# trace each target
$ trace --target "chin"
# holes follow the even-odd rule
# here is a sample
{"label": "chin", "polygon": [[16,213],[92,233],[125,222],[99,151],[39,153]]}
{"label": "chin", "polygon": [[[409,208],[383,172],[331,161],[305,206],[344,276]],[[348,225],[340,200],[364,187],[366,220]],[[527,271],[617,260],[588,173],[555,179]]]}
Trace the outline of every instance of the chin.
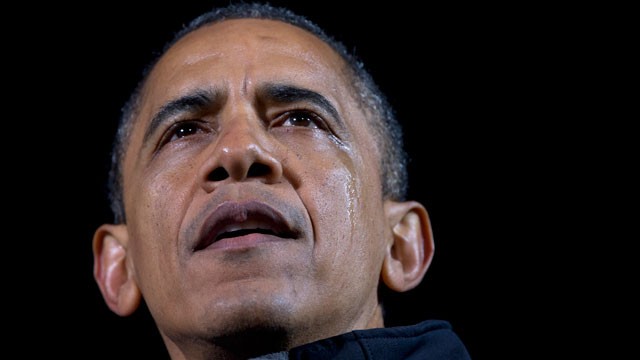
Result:
{"label": "chin", "polygon": [[[194,358],[213,358],[246,359],[287,350],[301,343],[300,334],[307,334],[307,324],[292,320],[300,315],[298,307],[294,298],[289,298],[277,293],[267,296],[265,292],[259,292],[249,286],[249,291],[243,291],[244,296],[239,297],[228,294],[221,298],[216,298],[214,293],[209,292],[209,297],[205,303],[200,297],[192,298],[187,302],[175,307],[183,311],[171,313],[171,318],[164,318],[157,324],[164,341],[170,351],[180,354],[188,350]],[[221,291],[216,294],[225,294]]]}
{"label": "chin", "polygon": [[206,312],[211,315],[201,318],[207,322],[199,323],[205,331],[207,341],[243,357],[253,357],[263,354],[282,351],[290,348],[295,334],[299,333],[299,329],[290,321],[294,318],[293,309],[290,303],[281,298],[255,297],[250,297],[231,302],[227,300],[224,304],[216,303]]}

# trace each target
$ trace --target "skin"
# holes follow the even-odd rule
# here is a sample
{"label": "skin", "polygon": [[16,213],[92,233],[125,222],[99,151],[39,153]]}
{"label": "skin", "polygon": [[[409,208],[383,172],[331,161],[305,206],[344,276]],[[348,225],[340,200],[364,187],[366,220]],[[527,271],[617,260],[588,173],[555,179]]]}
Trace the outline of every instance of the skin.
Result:
{"label": "skin", "polygon": [[[377,291],[381,280],[390,288],[401,292],[413,288],[421,281],[434,253],[427,212],[420,203],[383,200],[379,153],[362,108],[354,97],[343,61],[329,46],[311,34],[291,25],[271,20],[241,19],[220,22],[191,32],[166,52],[149,76],[124,160],[123,175],[126,224],[101,226],[94,235],[95,276],[108,306],[121,316],[132,314],[144,298],[173,359],[242,358],[285,349],[353,330],[384,326]],[[196,92],[216,99],[199,108],[175,112],[152,128],[153,118],[172,101]],[[280,86],[309,90],[322,96],[335,110],[319,102],[304,98],[291,102],[270,95],[268,90]],[[229,237],[210,245],[204,239],[226,230]],[[216,217],[225,218],[225,226],[218,232]]]}

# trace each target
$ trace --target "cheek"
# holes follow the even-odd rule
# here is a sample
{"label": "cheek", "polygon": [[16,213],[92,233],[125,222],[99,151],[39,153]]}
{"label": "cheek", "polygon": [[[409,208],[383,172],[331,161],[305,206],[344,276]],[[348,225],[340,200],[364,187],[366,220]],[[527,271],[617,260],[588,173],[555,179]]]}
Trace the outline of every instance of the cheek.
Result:
{"label": "cheek", "polygon": [[356,210],[359,205],[359,190],[352,173],[347,168],[337,168],[318,174],[317,182],[312,184],[313,188],[303,194],[309,197],[305,202],[310,213],[314,226],[316,241],[316,247],[334,247],[336,252],[347,247],[343,246],[352,243],[350,234],[357,228],[359,220]]}
{"label": "cheek", "polygon": [[194,167],[186,161],[177,158],[166,162],[157,162],[163,166],[150,167],[139,175],[140,185],[135,191],[136,203],[132,206],[142,213],[133,218],[143,220],[144,226],[165,227],[162,231],[168,231],[175,227],[185,209],[186,201],[191,190],[195,178]]}
{"label": "cheek", "polygon": [[177,240],[180,226],[188,204],[187,199],[192,187],[189,183],[194,181],[193,167],[189,163],[177,159],[164,162],[162,167],[150,166],[135,176],[139,181],[132,188],[128,211],[129,226],[131,239],[130,250],[133,255],[136,266],[136,275],[149,280],[140,281],[146,286],[154,287],[153,292],[157,292],[163,283],[173,282],[168,276],[177,272],[168,269],[177,264],[178,248]]}
{"label": "cheek", "polygon": [[339,227],[343,231],[335,231],[345,235],[350,232],[343,232],[354,227],[356,212],[359,202],[361,188],[357,172],[363,162],[351,151],[340,146],[321,133],[308,132],[303,136],[290,137],[285,139],[286,147],[295,154],[296,159],[291,167],[293,172],[302,178],[298,192],[310,214],[313,224],[315,234],[329,230],[333,227]]}
{"label": "cheek", "polygon": [[[298,192],[309,213],[314,228],[314,259],[317,273],[330,279],[343,278],[330,274],[350,272],[356,276],[371,277],[373,267],[377,268],[381,258],[379,249],[383,239],[381,235],[384,224],[382,198],[376,168],[371,167],[361,155],[351,150],[347,150],[325,141],[314,142],[312,138],[300,144],[289,147],[296,151],[302,171],[303,180]],[[374,271],[372,279],[378,279]]]}

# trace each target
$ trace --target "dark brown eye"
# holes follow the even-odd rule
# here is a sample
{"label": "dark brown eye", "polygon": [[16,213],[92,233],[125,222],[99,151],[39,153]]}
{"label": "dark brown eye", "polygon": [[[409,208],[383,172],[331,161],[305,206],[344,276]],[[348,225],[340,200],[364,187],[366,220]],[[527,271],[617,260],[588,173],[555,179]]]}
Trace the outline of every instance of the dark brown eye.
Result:
{"label": "dark brown eye", "polygon": [[316,129],[322,127],[319,125],[321,121],[317,115],[307,112],[301,111],[294,111],[288,113],[284,115],[284,120],[280,125],[285,127],[290,126],[304,127]]}
{"label": "dark brown eye", "polygon": [[203,131],[202,126],[194,121],[185,121],[176,124],[171,128],[168,141],[172,141],[180,139]]}

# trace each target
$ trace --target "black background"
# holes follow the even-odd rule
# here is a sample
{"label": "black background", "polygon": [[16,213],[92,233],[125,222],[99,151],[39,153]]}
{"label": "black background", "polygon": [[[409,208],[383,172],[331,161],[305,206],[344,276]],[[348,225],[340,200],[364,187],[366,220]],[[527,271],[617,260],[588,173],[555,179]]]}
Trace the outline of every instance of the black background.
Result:
{"label": "black background", "polygon": [[[559,300],[548,294],[561,287],[538,277],[554,260],[547,258],[550,242],[565,235],[567,230],[552,230],[559,221],[553,214],[565,202],[548,203],[548,192],[570,185],[558,175],[576,164],[574,152],[558,151],[558,144],[576,134],[565,106],[576,80],[575,58],[567,55],[580,44],[579,30],[563,28],[561,15],[551,8],[423,3],[420,7],[409,2],[346,6],[346,2],[271,1],[305,15],[356,52],[393,105],[405,130],[405,142],[410,155],[410,197],[422,202],[430,212],[436,244],[435,258],[422,284],[411,292],[394,296],[388,304],[390,325],[410,324],[426,319],[448,319],[475,359],[499,357],[532,345],[530,331],[549,316],[544,306]],[[164,347],[146,311],[124,319],[107,310],[92,276],[91,238],[96,227],[111,220],[105,189],[111,143],[121,108],[138,80],[143,67],[179,27],[221,1],[184,1],[165,5],[154,3],[115,6],[107,3],[75,6],[57,4],[25,10],[21,23],[11,31],[20,35],[6,57],[13,64],[5,67],[5,76],[18,75],[21,85],[5,85],[20,98],[12,104],[20,119],[17,143],[6,148],[6,164],[20,185],[14,193],[28,199],[13,207],[17,222],[11,225],[25,235],[15,242],[34,266],[9,265],[8,277],[19,284],[8,295],[27,309],[15,331],[41,345],[21,349],[28,353],[42,348],[56,355],[74,355],[86,358],[166,358]],[[540,285],[547,287],[544,293],[538,291]]]}

